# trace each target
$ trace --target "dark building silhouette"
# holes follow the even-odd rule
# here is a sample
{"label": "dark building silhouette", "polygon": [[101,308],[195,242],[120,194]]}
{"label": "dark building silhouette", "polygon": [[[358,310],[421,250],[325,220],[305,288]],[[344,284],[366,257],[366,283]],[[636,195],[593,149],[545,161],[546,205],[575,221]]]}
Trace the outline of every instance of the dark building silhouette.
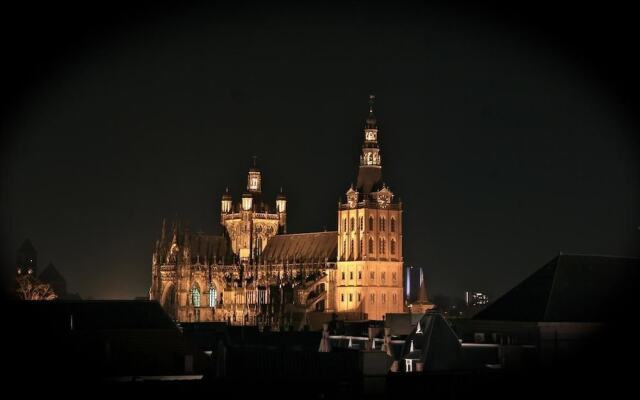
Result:
{"label": "dark building silhouette", "polygon": [[67,286],[65,278],[61,274],[55,267],[53,263],[49,261],[49,263],[42,272],[39,276],[39,280],[43,283],[49,284],[50,286],[58,297],[59,298],[66,298],[68,294],[67,291]]}
{"label": "dark building silhouette", "polygon": [[16,258],[16,274],[19,275],[28,274],[33,276],[37,276],[37,252],[34,247],[30,240],[27,237],[17,251]]}

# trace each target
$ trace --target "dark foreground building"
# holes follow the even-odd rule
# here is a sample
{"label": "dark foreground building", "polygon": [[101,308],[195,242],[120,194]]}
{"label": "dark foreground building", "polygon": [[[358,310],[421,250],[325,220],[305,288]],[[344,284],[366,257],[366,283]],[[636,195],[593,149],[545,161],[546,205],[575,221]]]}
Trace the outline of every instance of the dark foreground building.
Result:
{"label": "dark foreground building", "polygon": [[640,355],[635,345],[636,288],[640,266],[637,259],[594,256],[559,255],[471,319],[446,320],[439,312],[430,311],[417,318],[391,318],[387,321],[330,321],[324,331],[274,331],[254,326],[235,326],[220,322],[176,324],[156,301],[83,301],[22,302],[13,304],[6,315],[8,335],[4,343],[12,357],[6,358],[8,383],[36,395],[80,395],[85,384],[107,396],[197,396],[279,398],[398,398],[405,397],[497,399],[530,398],[598,398],[613,388],[629,390],[634,383],[634,364]]}

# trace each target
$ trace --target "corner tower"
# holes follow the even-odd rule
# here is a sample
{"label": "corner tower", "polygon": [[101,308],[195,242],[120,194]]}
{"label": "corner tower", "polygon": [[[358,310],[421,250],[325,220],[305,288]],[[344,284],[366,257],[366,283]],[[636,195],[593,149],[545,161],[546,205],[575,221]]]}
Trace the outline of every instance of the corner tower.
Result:
{"label": "corner tower", "polygon": [[364,138],[356,186],[351,186],[346,193],[346,202],[338,202],[338,253],[335,300],[336,311],[351,314],[356,318],[383,319],[386,313],[404,312],[403,295],[402,203],[394,199],[395,195],[382,180],[382,160],[378,143],[378,126],[373,107],[375,98],[372,94],[369,98],[369,112],[365,121]]}

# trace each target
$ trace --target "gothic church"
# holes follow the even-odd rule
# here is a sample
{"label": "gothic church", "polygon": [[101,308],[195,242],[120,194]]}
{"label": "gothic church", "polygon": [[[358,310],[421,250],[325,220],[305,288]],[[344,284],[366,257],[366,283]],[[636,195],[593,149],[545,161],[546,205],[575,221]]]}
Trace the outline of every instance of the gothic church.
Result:
{"label": "gothic church", "polygon": [[377,121],[373,111],[374,96],[370,96],[368,115],[365,122],[363,143],[356,186],[347,189],[345,202],[338,202],[338,231],[289,234],[287,230],[287,198],[282,192],[276,195],[275,204],[268,204],[262,197],[262,174],[255,164],[248,170],[246,191],[236,200],[226,190],[221,199],[220,221],[224,234],[217,236],[191,232],[177,221],[170,228],[164,222],[152,256],[152,281],[149,299],[157,300],[174,319],[183,322],[206,321],[225,321],[233,324],[266,325],[281,328],[300,326],[313,313],[337,313],[346,318],[382,320],[386,313],[404,312],[403,284],[402,203],[394,199],[394,193],[382,181],[382,158],[379,150]]}

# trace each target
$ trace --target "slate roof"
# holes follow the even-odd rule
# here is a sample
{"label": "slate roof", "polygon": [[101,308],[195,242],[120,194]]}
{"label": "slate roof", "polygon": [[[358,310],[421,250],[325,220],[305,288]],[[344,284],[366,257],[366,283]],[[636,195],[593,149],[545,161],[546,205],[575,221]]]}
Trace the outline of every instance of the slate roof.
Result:
{"label": "slate roof", "polygon": [[191,255],[191,262],[196,262],[199,257],[201,263],[207,260],[210,262],[214,260],[227,260],[231,255],[231,249],[229,248],[229,244],[225,237],[221,235],[216,235],[194,234],[189,239],[189,243]]}
{"label": "slate roof", "polygon": [[559,255],[476,315],[473,319],[486,320],[552,322],[603,322],[611,320],[624,308],[630,308],[632,313],[636,311],[632,306],[637,300],[636,290],[640,274],[640,259],[604,256],[576,255]]}
{"label": "slate roof", "polygon": [[153,301],[119,300],[105,300],[71,301],[61,300],[59,301],[25,301],[14,304],[19,315],[24,315],[17,324],[17,329],[31,329],[36,327],[42,331],[65,331],[69,330],[70,320],[72,314],[74,330],[159,329],[177,329],[175,324],[157,302]]}
{"label": "slate roof", "polygon": [[295,234],[276,235],[269,240],[262,253],[261,258],[262,262],[266,263],[289,262],[335,262],[337,257],[337,231],[319,232]]}
{"label": "slate roof", "polygon": [[62,281],[67,282],[64,278],[53,264],[54,263],[50,262],[40,275],[39,278],[42,282],[49,283],[58,281]]}
{"label": "slate roof", "polygon": [[382,170],[380,167],[364,166],[360,166],[358,170],[356,189],[361,193],[368,194],[377,191],[381,185],[382,179]]}
{"label": "slate roof", "polygon": [[[443,371],[455,369],[459,367],[461,362],[460,353],[461,345],[455,333],[439,312],[426,312],[418,322],[423,332],[419,334],[415,328],[410,335],[406,339],[404,351],[404,357],[408,358],[419,359],[424,362],[426,371]],[[414,344],[414,353],[409,353],[410,345],[413,340]]]}

